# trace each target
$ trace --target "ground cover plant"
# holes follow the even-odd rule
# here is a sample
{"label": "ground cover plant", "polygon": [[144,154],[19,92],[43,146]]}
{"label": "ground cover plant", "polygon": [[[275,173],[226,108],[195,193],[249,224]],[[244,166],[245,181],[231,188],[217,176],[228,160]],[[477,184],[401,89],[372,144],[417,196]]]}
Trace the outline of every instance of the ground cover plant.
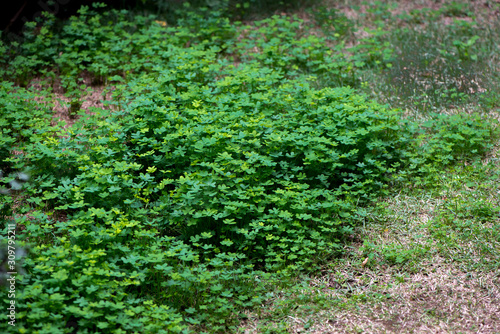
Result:
{"label": "ground cover plant", "polygon": [[[468,268],[498,270],[498,208],[490,197],[498,175],[479,167],[478,159],[489,157],[498,139],[498,128],[480,112],[443,112],[450,100],[465,104],[474,101],[493,108],[496,103],[479,75],[469,87],[460,76],[465,67],[476,72],[496,46],[481,38],[473,25],[455,24],[453,32],[464,29],[464,40],[446,41],[444,32],[442,44],[453,51],[439,50],[430,61],[441,69],[448,60],[461,60],[444,78],[452,77],[449,85],[437,80],[432,88],[416,79],[428,64],[415,55],[410,57],[401,43],[384,41],[391,35],[419,40],[418,30],[389,34],[381,28],[392,23],[390,7],[381,3],[367,12],[367,34],[355,45],[356,24],[338,9],[310,8],[310,20],[294,15],[275,15],[244,23],[231,21],[222,10],[186,6],[173,24],[158,16],[88,6],[64,23],[48,15],[43,24],[29,23],[24,44],[3,43],[0,125],[3,239],[6,245],[8,223],[16,225],[17,252],[16,326],[2,322],[2,331],[28,333],[117,333],[243,332],[245,323],[255,331],[282,332],[298,330],[282,319],[301,313],[300,329],[312,330],[316,320],[311,316],[329,308],[347,310],[358,303],[388,300],[379,290],[366,294],[352,287],[344,290],[346,261],[362,258],[362,268],[374,268],[376,261],[389,268],[405,266],[410,273],[422,263],[415,260],[436,253],[456,259],[475,238],[489,241],[471,248],[481,261],[462,261]],[[471,206],[477,197],[464,192],[459,200],[443,202],[423,228],[433,241],[412,243],[410,247],[392,241],[379,246],[367,232],[366,224],[388,229],[382,222],[394,215],[390,199],[401,189],[433,193],[459,191],[447,182],[443,170],[465,176],[470,169],[483,200]],[[88,89],[103,84],[113,95],[103,108],[80,109]],[[63,126],[54,118],[55,100],[65,97],[70,123]],[[400,80],[410,80],[425,100],[400,89]],[[459,15],[465,7],[455,6],[443,8],[434,15]],[[333,286],[317,283],[323,273],[338,275]],[[410,75],[402,69],[403,58],[415,62]],[[367,84],[368,78],[376,78],[386,94]],[[346,250],[364,234],[358,253]],[[420,11],[409,17],[400,15],[397,22],[418,20]],[[1,304],[7,306],[11,298],[2,289]],[[460,169],[465,162],[475,167]],[[257,324],[260,318],[270,324]]]}
{"label": "ground cover plant", "polygon": [[[324,267],[322,274],[309,276],[310,280],[297,290],[284,290],[273,296],[273,302],[258,313],[249,313],[249,321],[240,327],[242,332],[379,333],[444,332],[473,332],[496,333],[499,329],[498,306],[500,284],[497,265],[500,249],[498,243],[498,158],[497,145],[479,160],[461,159],[447,168],[437,163],[438,168],[411,183],[391,184],[392,193],[377,200],[377,204],[360,213],[355,242],[345,246],[346,255]],[[426,128],[423,124],[439,115],[474,114],[492,124],[498,124],[498,99],[489,97],[497,93],[498,53],[498,22],[494,13],[496,9],[488,3],[476,3],[473,7],[469,2],[418,3],[362,1],[347,6],[331,3],[329,20],[350,19],[357,30],[357,38],[372,38],[364,32],[382,26],[385,32],[378,45],[387,42],[394,57],[359,71],[360,89],[376,99],[405,110],[405,118],[417,121],[421,130]],[[475,55],[473,60],[460,59],[457,45],[470,44],[469,55]]]}

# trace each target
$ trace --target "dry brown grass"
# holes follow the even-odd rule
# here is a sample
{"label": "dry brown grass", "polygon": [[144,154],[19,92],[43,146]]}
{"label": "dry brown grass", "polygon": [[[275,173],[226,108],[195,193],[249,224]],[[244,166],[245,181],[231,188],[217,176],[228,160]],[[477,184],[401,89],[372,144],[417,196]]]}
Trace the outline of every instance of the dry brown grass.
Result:
{"label": "dry brown grass", "polygon": [[[325,311],[317,316],[324,319],[336,319],[332,321],[325,321],[314,326],[307,332],[312,333],[349,333],[353,332],[374,333],[493,333],[500,331],[500,277],[498,273],[468,273],[457,269],[453,263],[448,263],[443,259],[433,258],[433,261],[422,266],[422,272],[410,275],[403,283],[396,282],[393,276],[386,272],[368,271],[357,280],[362,281],[366,275],[375,283],[364,288],[364,293],[375,292],[388,297],[382,301],[376,302],[358,303],[346,310]],[[342,294],[337,295],[342,298]]]}

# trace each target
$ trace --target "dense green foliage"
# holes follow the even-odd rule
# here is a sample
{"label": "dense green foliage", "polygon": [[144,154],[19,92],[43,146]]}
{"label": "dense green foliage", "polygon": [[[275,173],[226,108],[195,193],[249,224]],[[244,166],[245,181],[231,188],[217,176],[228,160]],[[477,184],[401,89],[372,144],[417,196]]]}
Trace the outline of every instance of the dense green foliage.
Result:
{"label": "dense green foliage", "polygon": [[[357,221],[357,210],[388,191],[388,184],[397,180],[418,179],[458,159],[469,159],[488,150],[494,133],[490,125],[476,116],[436,116],[424,124],[402,119],[400,112],[370,101],[345,84],[357,85],[356,70],[366,65],[374,67],[391,60],[391,51],[365,43],[352,58],[342,53],[342,35],[331,38],[308,35],[300,27],[303,21],[278,15],[247,26],[232,23],[216,13],[202,21],[197,13],[186,14],[176,27],[165,27],[151,17],[134,16],[131,21],[127,12],[110,11],[102,15],[83,7],[79,15],[60,26],[51,20],[39,31],[29,30],[22,45],[1,46],[10,53],[5,56],[1,74],[25,86],[35,71],[49,83],[60,77],[69,96],[82,96],[81,73],[90,73],[96,82],[115,83],[114,99],[107,110],[92,109],[93,115],[83,116],[65,131],[50,127],[51,105],[35,102],[35,92],[5,82],[0,85],[0,138],[2,165],[5,174],[30,167],[31,179],[23,193],[24,205],[19,208],[16,223],[24,229],[18,235],[19,244],[31,247],[18,288],[16,302],[19,331],[40,333],[141,332],[156,333],[185,332],[194,327],[212,332],[233,330],[241,311],[262,304],[271,286],[283,283],[295,272],[314,270],[316,265],[338,254]],[[1,194],[9,206],[13,201],[10,194]],[[12,154],[13,147],[24,152],[20,157]],[[2,294],[1,305],[9,300]]]}
{"label": "dense green foliage", "polygon": [[13,83],[7,82],[0,82],[0,116],[0,195],[2,200],[0,203],[0,219],[4,219],[12,214],[11,207],[13,203],[13,197],[5,195],[6,190],[21,190],[23,181],[29,176],[21,172],[20,167],[8,159],[17,152],[20,153],[21,148],[25,145],[36,142],[55,130],[51,126],[52,114],[52,110],[47,100],[33,92],[22,89],[18,89],[14,87]]}
{"label": "dense green foliage", "polygon": [[21,145],[26,145],[29,143],[37,141],[45,131],[50,131],[50,127],[52,118],[52,111],[46,100],[32,92],[15,88],[13,84],[8,82],[0,82],[0,104],[2,107],[0,110],[0,125],[3,132],[0,132],[0,168],[6,174],[12,171],[12,165],[7,160],[14,149]]}

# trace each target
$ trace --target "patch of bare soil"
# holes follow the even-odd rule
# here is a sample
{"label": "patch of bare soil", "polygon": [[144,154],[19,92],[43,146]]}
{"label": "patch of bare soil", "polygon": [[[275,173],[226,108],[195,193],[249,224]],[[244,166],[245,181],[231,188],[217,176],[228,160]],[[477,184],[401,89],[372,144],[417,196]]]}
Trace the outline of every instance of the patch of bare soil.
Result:
{"label": "patch of bare soil", "polygon": [[[80,106],[76,112],[82,110],[88,115],[93,115],[92,108],[107,109],[105,101],[111,101],[112,89],[108,86],[94,82],[92,76],[88,73],[83,73],[82,78],[83,79],[82,84],[91,89],[79,99],[78,98]],[[71,110],[71,105],[72,99],[66,96],[63,88],[62,88],[59,80],[55,80],[52,85],[52,101],[54,105],[53,109],[54,115],[53,113],[54,120],[52,125],[56,125],[60,122],[64,122],[63,128],[66,129],[73,126],[76,121],[80,116],[75,115],[75,110]],[[39,78],[35,78],[29,85],[40,90],[44,88],[43,83]]]}
{"label": "patch of bare soil", "polygon": [[[101,109],[107,109],[103,102],[106,100],[111,100],[111,92],[102,93],[108,87],[101,85],[98,86],[92,86],[92,91],[79,99],[81,106],[78,108],[82,110],[88,115],[92,115],[96,113],[91,112],[91,108],[93,107]],[[62,127],[67,128],[72,127],[78,118],[78,116],[72,115],[71,108],[71,99],[60,93],[55,93],[54,118],[60,121],[64,121],[66,124]]]}

